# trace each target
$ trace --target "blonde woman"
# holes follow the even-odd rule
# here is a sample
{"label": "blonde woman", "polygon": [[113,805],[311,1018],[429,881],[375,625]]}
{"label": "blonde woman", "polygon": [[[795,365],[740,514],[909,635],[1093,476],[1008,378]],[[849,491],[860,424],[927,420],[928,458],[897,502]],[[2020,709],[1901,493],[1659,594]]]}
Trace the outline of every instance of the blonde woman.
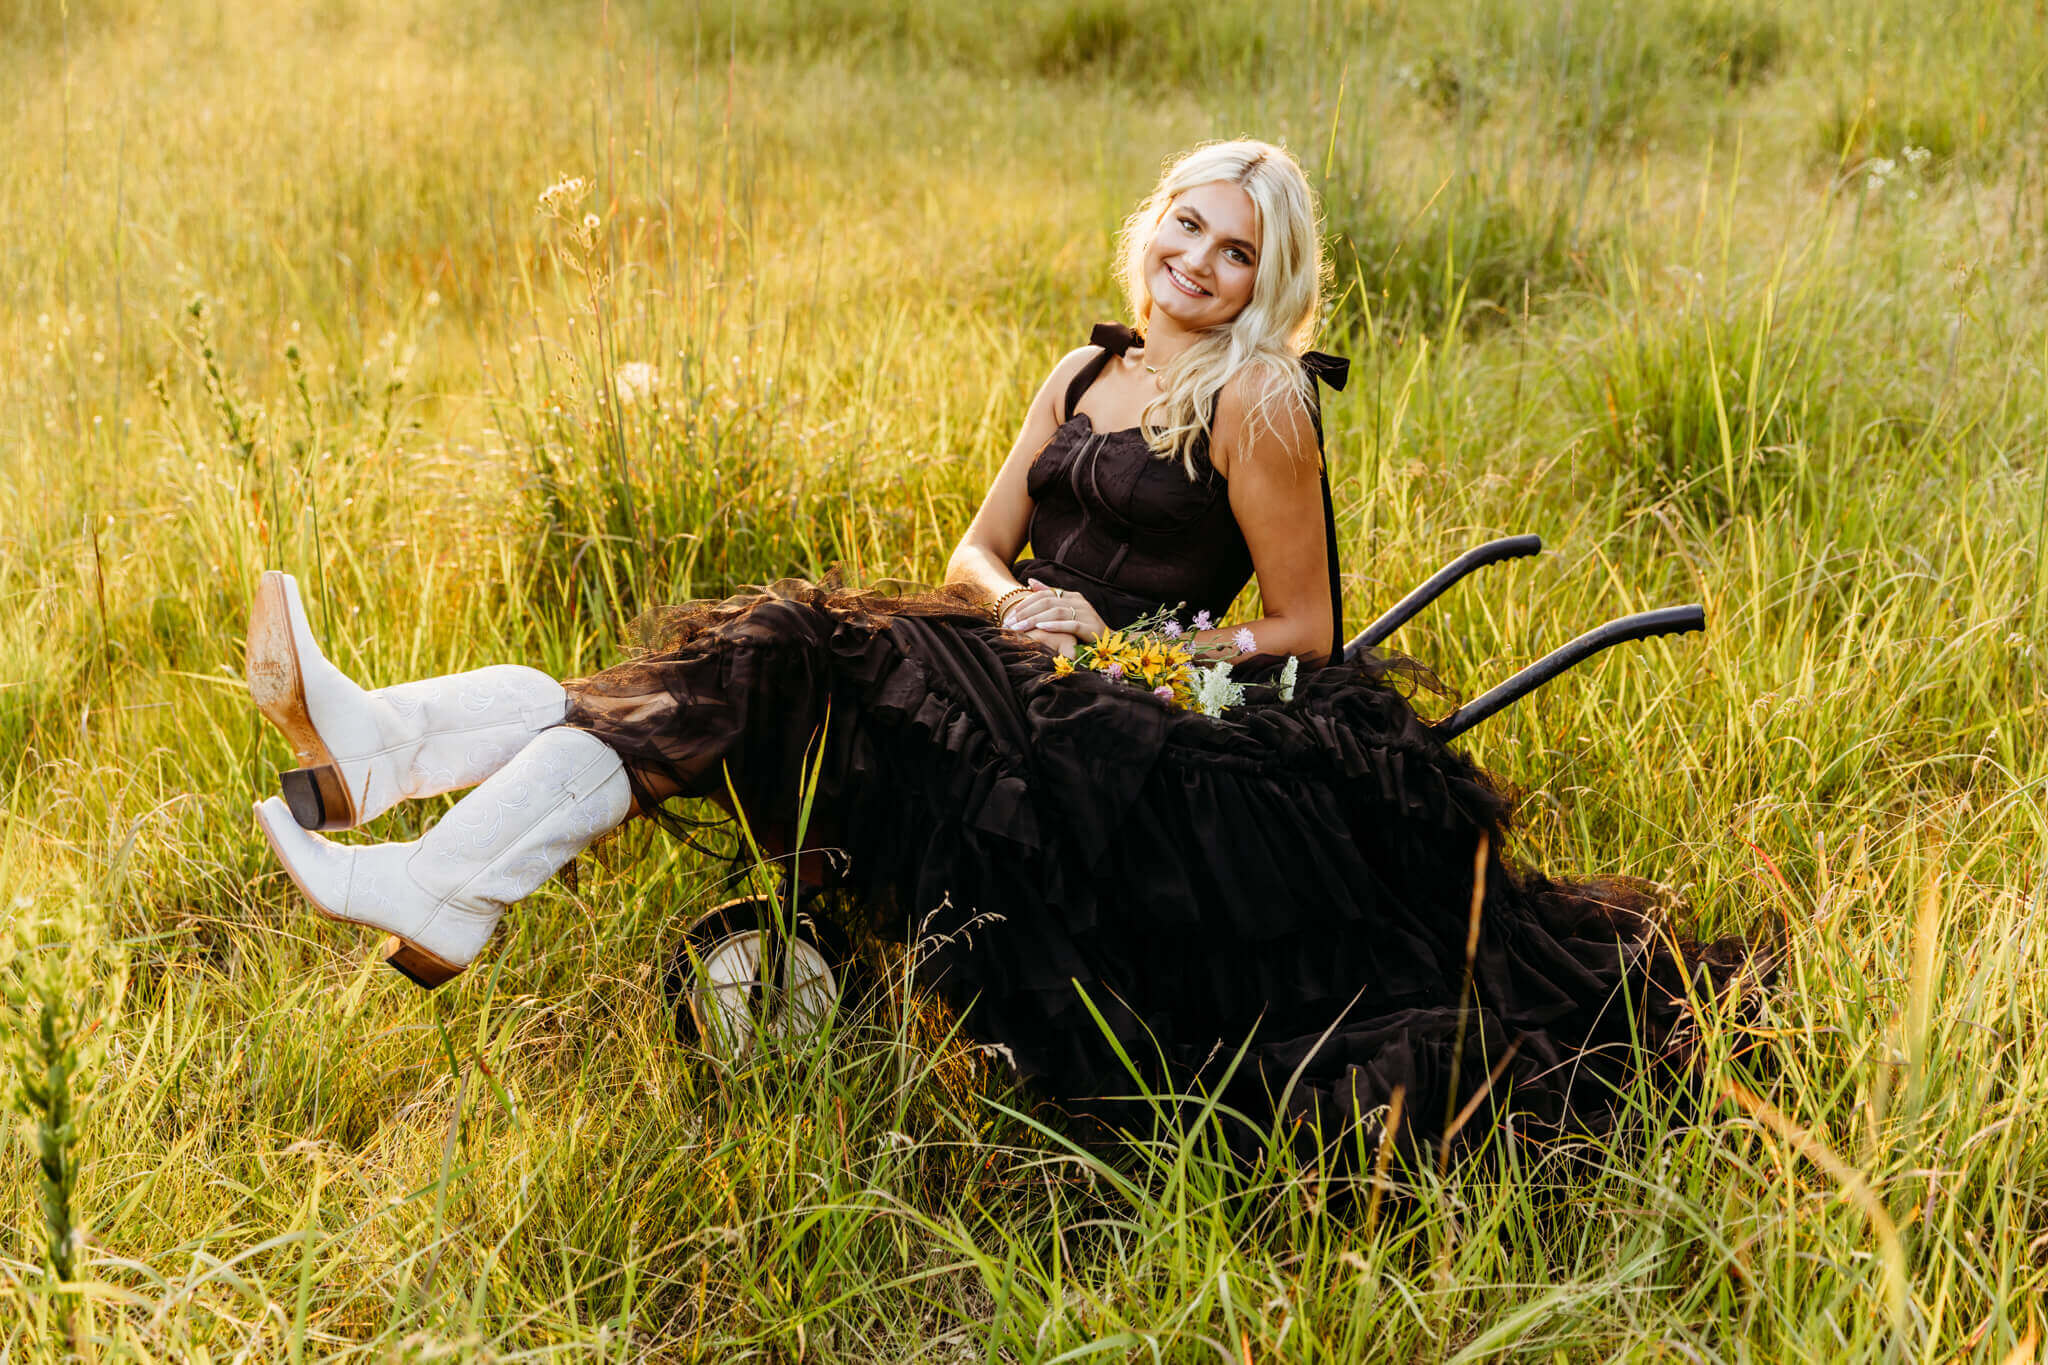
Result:
{"label": "blonde woman", "polygon": [[[1346,664],[1316,382],[1342,386],[1344,363],[1308,352],[1325,276],[1314,197],[1297,163],[1278,146],[1238,140],[1201,146],[1177,160],[1124,226],[1118,267],[1136,329],[1106,325],[1052,369],[937,591],[890,598],[798,582],[662,614],[653,652],[568,685],[512,665],[366,693],[323,660],[288,576],[266,574],[251,621],[251,689],[305,764],[256,813],[276,854],[317,911],[393,935],[392,963],[424,986],[446,981],[476,957],[501,913],[634,810],[670,821],[679,797],[738,803],[754,830],[787,849],[806,772],[818,775],[810,843],[842,851],[838,879],[935,943],[925,975],[964,1011],[964,1024],[1059,1100],[1133,1118],[1105,1097],[1130,1093],[1120,1050],[1158,1087],[1220,1090],[1254,1132],[1279,1112],[1306,1154],[1401,1105],[1406,1141],[1430,1140],[1450,1115],[1501,1110],[1542,1131],[1604,1124],[1617,1081],[1680,1037],[1687,966],[1615,889],[1566,886],[1501,863],[1506,804],[1490,782],[1417,719],[1384,658]],[[1142,615],[1178,605],[1186,634],[1229,650],[1254,682],[1295,660],[1294,687],[1252,687],[1243,704],[1214,717],[1058,657]],[[476,787],[415,843],[341,845],[309,831],[358,825],[396,800]],[[1231,603],[1256,577],[1263,615],[1226,622]],[[1484,913],[1469,943],[1476,874]]]}

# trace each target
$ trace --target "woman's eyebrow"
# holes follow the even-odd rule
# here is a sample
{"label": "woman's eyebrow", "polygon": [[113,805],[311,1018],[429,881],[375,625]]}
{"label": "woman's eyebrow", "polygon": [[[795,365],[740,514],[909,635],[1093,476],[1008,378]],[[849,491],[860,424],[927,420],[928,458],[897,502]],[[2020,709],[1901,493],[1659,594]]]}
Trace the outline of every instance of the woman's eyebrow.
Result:
{"label": "woman's eyebrow", "polygon": [[[1191,207],[1182,206],[1179,212],[1195,221],[1198,226],[1206,230],[1209,225],[1200,213]],[[1224,244],[1238,247],[1255,256],[1256,248],[1254,244],[1242,238],[1227,238]]]}

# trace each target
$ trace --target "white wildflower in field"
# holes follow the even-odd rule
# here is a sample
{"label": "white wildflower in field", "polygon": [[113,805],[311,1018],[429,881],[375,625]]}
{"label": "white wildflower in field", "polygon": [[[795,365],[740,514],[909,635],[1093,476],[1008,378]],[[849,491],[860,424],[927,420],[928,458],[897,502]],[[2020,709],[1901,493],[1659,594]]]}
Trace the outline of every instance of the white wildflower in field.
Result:
{"label": "white wildflower in field", "polygon": [[1290,656],[1283,667],[1277,685],[1279,697],[1282,702],[1289,702],[1293,701],[1298,672],[1299,661],[1298,657]]}
{"label": "white wildflower in field", "polygon": [[565,176],[541,192],[538,198],[538,207],[541,212],[559,215],[576,206],[591,189],[590,182],[581,176]]}
{"label": "white wildflower in field", "polygon": [[[1871,159],[1865,165],[1868,187],[1874,190],[1882,190],[1886,184],[1895,180],[1920,181],[1932,156],[1930,149],[1922,146],[1907,145],[1901,148],[1898,159],[1880,157]],[[1918,188],[1908,188],[1906,196],[1909,200],[1917,200],[1919,196]]]}
{"label": "white wildflower in field", "polygon": [[652,401],[660,384],[659,372],[653,365],[642,361],[631,361],[620,365],[614,375],[615,388],[621,402],[631,407]]}

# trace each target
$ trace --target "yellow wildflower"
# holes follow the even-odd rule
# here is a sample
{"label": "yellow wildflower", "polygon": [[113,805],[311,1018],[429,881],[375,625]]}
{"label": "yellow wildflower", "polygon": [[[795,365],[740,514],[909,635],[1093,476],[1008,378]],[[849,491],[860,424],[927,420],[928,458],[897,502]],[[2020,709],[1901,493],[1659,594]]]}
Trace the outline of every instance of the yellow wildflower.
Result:
{"label": "yellow wildflower", "polygon": [[1156,640],[1146,640],[1140,651],[1140,665],[1149,674],[1163,671],[1176,665],[1173,651],[1167,646]]}
{"label": "yellow wildflower", "polygon": [[1073,658],[1063,655],[1055,657],[1053,668],[1053,674],[1057,677],[1063,677],[1071,674],[1076,670]]}

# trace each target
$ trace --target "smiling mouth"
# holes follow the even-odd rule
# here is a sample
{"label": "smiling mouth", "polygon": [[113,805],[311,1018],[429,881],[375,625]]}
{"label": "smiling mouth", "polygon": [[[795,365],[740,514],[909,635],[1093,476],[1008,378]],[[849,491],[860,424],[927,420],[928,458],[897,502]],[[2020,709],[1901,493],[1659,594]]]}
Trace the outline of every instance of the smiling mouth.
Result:
{"label": "smiling mouth", "polygon": [[1183,292],[1195,297],[1209,297],[1211,292],[1203,289],[1186,276],[1169,264],[1163,263],[1170,280]]}

